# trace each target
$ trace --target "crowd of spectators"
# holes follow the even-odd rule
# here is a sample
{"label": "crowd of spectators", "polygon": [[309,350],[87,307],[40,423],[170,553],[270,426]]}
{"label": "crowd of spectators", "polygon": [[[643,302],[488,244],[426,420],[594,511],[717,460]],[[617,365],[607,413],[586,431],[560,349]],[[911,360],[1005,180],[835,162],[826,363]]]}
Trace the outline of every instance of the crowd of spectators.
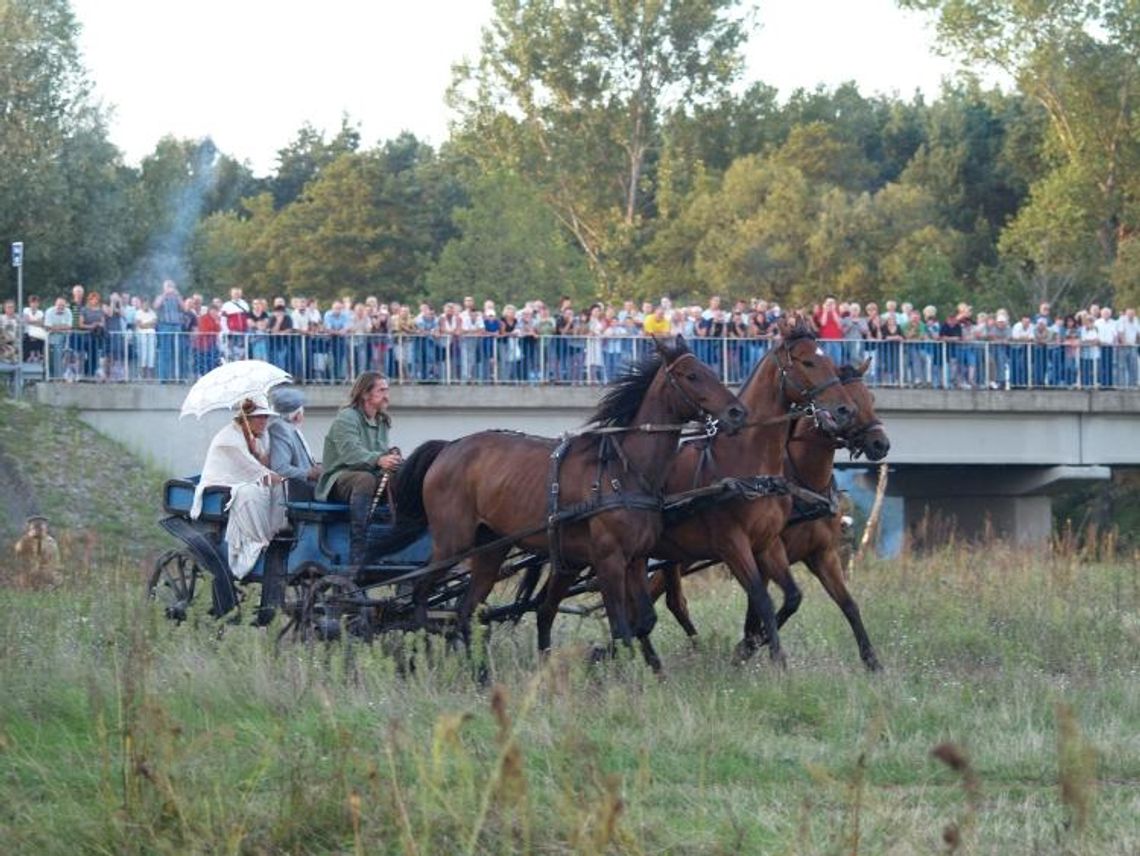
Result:
{"label": "crowd of spectators", "polygon": [[[784,309],[763,299],[726,303],[714,296],[703,305],[674,305],[672,301],[577,306],[566,296],[553,307],[538,299],[519,306],[465,298],[436,309],[427,302],[417,306],[344,296],[323,309],[314,298],[246,299],[241,288],[232,288],[227,299],[182,294],[169,279],[156,297],[112,293],[106,298],[77,284],[45,309],[35,295],[20,310],[9,300],[0,316],[0,361],[12,362],[21,334],[25,361],[43,364],[50,379],[109,381],[136,380],[189,381],[227,360],[257,358],[276,363],[304,382],[344,382],[366,370],[381,370],[398,382],[605,383],[647,348],[650,336],[679,333],[692,340],[696,354],[722,372],[727,381],[740,381],[769,347]],[[941,315],[935,306],[916,307],[908,303],[843,302],[829,295],[821,304],[788,312],[813,324],[827,353],[839,363],[873,357],[869,379],[875,384],[966,388],[1042,386],[1137,387],[1139,322],[1132,307],[1119,313],[1097,305],[1066,315],[1042,302],[1035,312],[976,312],[966,302]]]}

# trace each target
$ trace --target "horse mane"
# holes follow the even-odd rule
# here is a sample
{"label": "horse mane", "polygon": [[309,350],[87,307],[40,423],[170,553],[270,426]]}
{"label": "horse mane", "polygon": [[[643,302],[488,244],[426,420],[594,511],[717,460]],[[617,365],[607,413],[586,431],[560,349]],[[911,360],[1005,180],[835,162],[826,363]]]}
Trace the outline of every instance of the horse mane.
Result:
{"label": "horse mane", "polygon": [[588,423],[600,427],[623,427],[631,424],[647,393],[662,362],[661,356],[655,351],[635,362],[628,369],[609,385]]}
{"label": "horse mane", "polygon": [[862,374],[853,366],[849,364],[844,364],[837,367],[837,375],[841,383],[844,384],[857,380],[862,379]]}

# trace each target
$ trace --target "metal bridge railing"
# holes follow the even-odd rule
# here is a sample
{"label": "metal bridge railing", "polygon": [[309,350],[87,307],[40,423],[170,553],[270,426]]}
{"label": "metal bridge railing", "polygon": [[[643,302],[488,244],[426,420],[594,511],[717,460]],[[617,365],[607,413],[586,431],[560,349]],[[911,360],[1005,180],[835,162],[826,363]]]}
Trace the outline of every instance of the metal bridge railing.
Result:
{"label": "metal bridge railing", "polygon": [[[221,334],[138,332],[92,334],[86,331],[50,332],[43,355],[44,382],[190,382],[225,361],[253,358],[269,361],[289,371],[300,384],[343,384],[365,370],[383,370],[395,384],[603,385],[654,347],[647,337],[486,336],[283,334]],[[874,387],[965,389],[1059,389],[1136,388],[1138,384],[1138,349],[1134,346],[1069,343],[820,340],[820,346],[836,363],[854,363],[873,358],[865,380]],[[725,383],[740,384],[771,346],[771,340],[739,338],[697,338],[688,341],[696,355],[719,372]]]}

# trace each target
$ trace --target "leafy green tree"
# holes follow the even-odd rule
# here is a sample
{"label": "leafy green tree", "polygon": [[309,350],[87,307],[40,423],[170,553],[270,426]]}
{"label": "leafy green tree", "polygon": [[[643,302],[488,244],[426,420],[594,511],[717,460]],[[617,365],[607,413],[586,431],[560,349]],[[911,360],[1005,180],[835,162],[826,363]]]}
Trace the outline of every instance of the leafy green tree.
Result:
{"label": "leafy green tree", "polygon": [[154,292],[163,279],[172,278],[185,288],[194,287],[190,257],[191,242],[200,219],[221,210],[231,210],[237,199],[255,186],[249,170],[218,151],[210,139],[184,140],[167,137],[159,141],[153,153],[142,160],[137,180],[130,192],[131,217],[134,227],[129,246],[132,258],[126,282],[132,292]]}
{"label": "leafy green tree", "polygon": [[437,304],[449,300],[457,300],[468,294],[505,303],[520,304],[530,299],[540,298],[553,306],[563,293],[580,300],[591,294],[592,279],[581,252],[567,244],[564,233],[549,210],[531,187],[515,175],[507,172],[496,172],[482,176],[470,190],[470,205],[454,211],[454,221],[461,234],[445,246],[436,265],[429,270],[427,277],[428,294]]}
{"label": "leafy green tree", "polygon": [[477,63],[458,66],[450,102],[462,114],[465,151],[487,169],[510,168],[530,182],[583,250],[602,288],[612,287],[632,270],[644,220],[652,208],[654,177],[648,168],[658,145],[662,116],[676,104],[708,102],[720,96],[741,68],[738,48],[745,35],[731,0],[568,0],[493,0],[494,15]]}
{"label": "leafy green tree", "polygon": [[114,276],[116,244],[98,220],[105,215],[107,225],[119,226],[112,199],[118,156],[107,143],[101,116],[89,102],[89,85],[79,57],[76,40],[78,26],[67,0],[6,0],[0,3],[0,241],[22,240],[26,246],[27,288],[51,294],[80,277],[102,280]]}
{"label": "leafy green tree", "polygon": [[269,261],[268,249],[264,238],[269,232],[276,214],[272,196],[267,192],[242,200],[238,211],[227,210],[215,212],[200,221],[195,231],[190,249],[190,256],[197,286],[210,294],[222,295],[233,285],[274,285],[261,276]]}
{"label": "leafy green tree", "polygon": [[216,214],[202,222],[194,243],[195,268],[214,290],[239,282],[257,293],[315,296],[326,300],[348,294],[361,298],[371,293],[389,299],[410,300],[423,291],[425,274],[455,230],[450,220],[450,209],[464,198],[456,180],[429,148],[407,133],[373,150],[342,153],[305,184],[297,198],[278,210],[269,192],[243,200],[241,212]]}
{"label": "leafy green tree", "polygon": [[294,201],[300,196],[305,185],[317,177],[321,169],[329,165],[341,155],[358,151],[360,144],[360,130],[352,124],[347,117],[343,117],[339,131],[331,141],[326,141],[325,135],[308,123],[303,125],[289,144],[278,151],[277,170],[269,183],[275,206],[279,209]]}
{"label": "leafy green tree", "polygon": [[721,178],[735,160],[746,155],[766,153],[783,143],[789,132],[775,87],[755,82],[739,95],[727,91],[709,103],[679,104],[663,119],[662,147],[667,148],[671,161],[668,181],[657,171],[656,198],[659,212],[662,208],[661,196],[668,191],[682,196],[696,189],[701,177],[709,174]]}
{"label": "leafy green tree", "polygon": [[1140,240],[1133,235],[1120,242],[1117,260],[1112,272],[1112,283],[1115,289],[1116,304],[1118,308],[1132,307],[1140,310]]}
{"label": "leafy green tree", "polygon": [[62,225],[67,240],[54,256],[61,282],[83,282],[106,293],[120,286],[130,261],[128,237],[132,229],[130,190],[135,180],[133,171],[122,165],[120,151],[108,140],[102,117],[96,110],[87,110],[64,142],[60,152],[58,164],[63,177],[63,191],[59,199],[45,202],[58,210],[53,218]]}
{"label": "leafy green tree", "polygon": [[876,191],[888,182],[896,180],[922,141],[920,120],[925,109],[921,96],[916,95],[913,103],[894,102],[884,97],[868,98],[863,96],[852,81],[829,90],[821,86],[812,91],[798,90],[793,93],[783,111],[783,121],[789,138],[795,128],[816,127],[824,129],[828,138],[852,151],[858,151],[863,162],[859,170],[842,178],[839,185],[852,192]]}
{"label": "leafy green tree", "polygon": [[[1003,239],[1003,246],[1037,267],[1076,269],[1085,293],[1097,293],[1116,259],[1120,235],[1137,216],[1136,201],[1140,196],[1140,133],[1136,114],[1140,93],[1140,3],[1135,0],[1057,0],[1047,3],[1027,3],[1020,0],[899,0],[901,6],[936,11],[939,36],[950,49],[973,67],[999,69],[1015,80],[1020,90],[1040,103],[1049,118],[1049,174],[1034,185],[1032,196],[1009,227],[1011,234]],[[1057,250],[1058,232],[1075,226],[1082,231],[1059,239],[1068,243],[1064,251]],[[1084,209],[1079,215],[1072,206]]]}

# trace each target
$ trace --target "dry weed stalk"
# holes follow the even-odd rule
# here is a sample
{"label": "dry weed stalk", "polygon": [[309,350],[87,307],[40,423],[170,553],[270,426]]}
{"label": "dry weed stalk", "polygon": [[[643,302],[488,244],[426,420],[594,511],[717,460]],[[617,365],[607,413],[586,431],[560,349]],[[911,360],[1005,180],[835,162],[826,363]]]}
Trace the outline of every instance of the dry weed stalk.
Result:
{"label": "dry weed stalk", "polygon": [[851,578],[854,573],[856,563],[873,543],[881,515],[882,507],[886,492],[888,477],[888,467],[887,463],[881,463],[879,470],[874,501],[857,550],[853,550],[846,569],[846,577]]}
{"label": "dry weed stalk", "polygon": [[[473,855],[478,851],[479,841],[494,799],[496,795],[522,805],[524,818],[528,817],[526,802],[526,786],[521,753],[515,737],[515,722],[511,719],[507,706],[506,689],[497,684],[492,692],[491,707],[499,729],[497,737],[499,751],[491,781],[484,790],[476,820],[468,838],[466,852]],[[528,683],[518,714],[519,719],[525,717],[535,705],[539,689],[544,682],[550,669],[548,662]],[[524,837],[529,839],[529,823],[524,831]]]}
{"label": "dry weed stalk", "polygon": [[1066,703],[1057,703],[1059,782],[1062,802],[1068,810],[1070,827],[1079,835],[1087,828],[1091,815],[1095,793],[1096,749],[1084,738],[1072,708]]}
{"label": "dry weed stalk", "polygon": [[944,742],[931,749],[931,755],[945,764],[959,776],[966,799],[966,809],[960,820],[948,823],[943,829],[942,838],[947,847],[947,853],[955,853],[967,842],[970,834],[975,826],[981,803],[981,792],[980,781],[964,749],[953,742]]}

